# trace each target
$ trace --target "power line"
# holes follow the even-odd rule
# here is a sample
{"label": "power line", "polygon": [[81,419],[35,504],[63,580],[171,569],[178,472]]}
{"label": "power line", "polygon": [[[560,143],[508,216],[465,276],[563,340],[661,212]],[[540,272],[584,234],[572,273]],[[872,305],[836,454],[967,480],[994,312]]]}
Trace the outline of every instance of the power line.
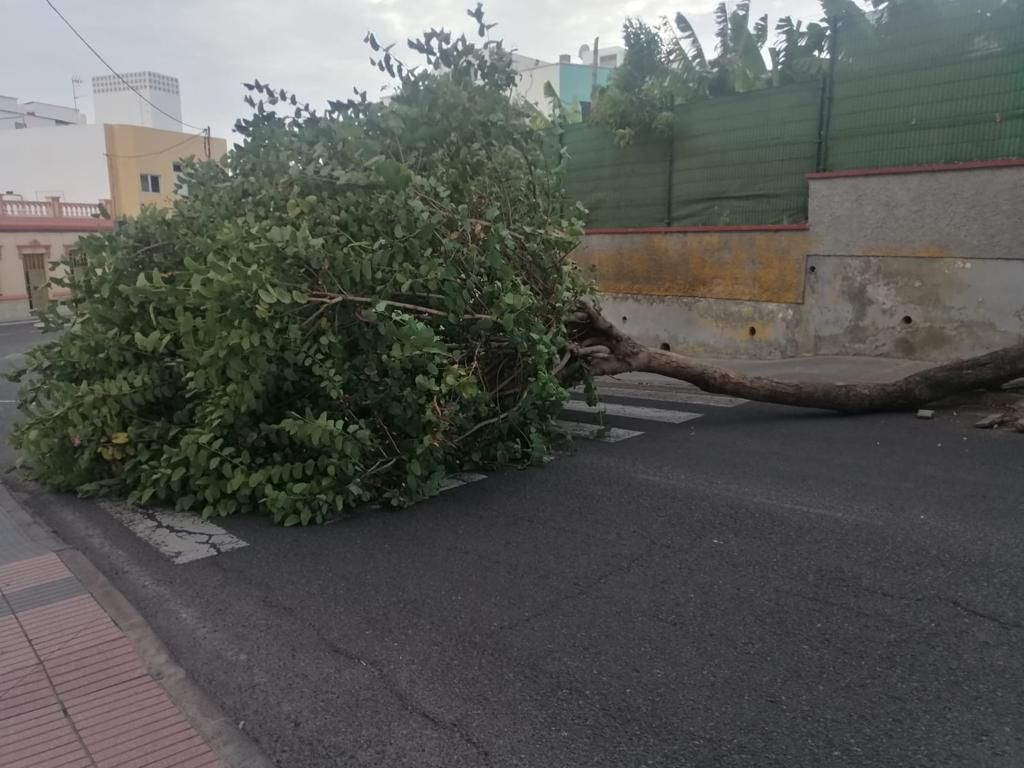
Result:
{"label": "power line", "polygon": [[122,83],[132,91],[143,101],[162,114],[186,127],[209,134],[209,127],[204,128],[187,123],[165,111],[148,99],[132,85],[116,70],[106,60],[78,31],[50,0],[43,0],[75,35]]}
{"label": "power line", "polygon": [[169,151],[187,143],[200,136],[204,137],[204,150],[209,158],[209,151],[206,140],[206,131],[205,129],[197,133],[188,135],[185,139],[163,149],[157,151],[131,155],[123,155],[106,153],[106,157],[111,157],[119,159],[135,159],[159,155]]}

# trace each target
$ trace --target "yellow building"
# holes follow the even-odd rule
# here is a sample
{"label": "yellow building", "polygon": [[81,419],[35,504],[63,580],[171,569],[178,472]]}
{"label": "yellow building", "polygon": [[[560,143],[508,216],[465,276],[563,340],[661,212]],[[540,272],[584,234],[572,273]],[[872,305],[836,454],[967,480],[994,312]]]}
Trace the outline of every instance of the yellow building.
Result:
{"label": "yellow building", "polygon": [[138,215],[143,205],[166,206],[172,202],[177,174],[174,168],[185,157],[220,159],[226,152],[226,141],[222,138],[142,126],[110,123],[31,128],[20,130],[0,130],[0,194],[29,201],[43,202],[52,198],[75,203],[96,203],[101,200],[112,200],[114,215]]}
{"label": "yellow building", "polygon": [[80,233],[111,230],[114,222],[99,218],[101,203],[115,217],[138,215],[144,206],[168,207],[173,203],[180,162],[190,156],[220,160],[226,152],[225,139],[132,125],[109,124],[62,126],[0,131],[0,321],[27,318],[55,299],[66,298],[67,292],[50,284],[51,278],[60,275]]}
{"label": "yellow building", "polygon": [[176,181],[181,159],[189,156],[218,160],[227,152],[225,139],[138,126],[109,124],[104,126],[104,134],[110,195],[113,207],[111,213],[115,216],[138,214],[143,206],[167,207],[174,201]]}

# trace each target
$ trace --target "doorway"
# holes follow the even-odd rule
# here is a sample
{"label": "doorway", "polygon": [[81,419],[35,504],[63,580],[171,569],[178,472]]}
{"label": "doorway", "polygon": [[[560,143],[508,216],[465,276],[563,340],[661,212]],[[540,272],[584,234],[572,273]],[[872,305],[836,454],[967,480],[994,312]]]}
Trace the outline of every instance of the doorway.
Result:
{"label": "doorway", "polygon": [[45,311],[49,303],[47,264],[47,252],[23,252],[22,256],[24,271],[26,290],[28,298],[30,311],[35,312]]}

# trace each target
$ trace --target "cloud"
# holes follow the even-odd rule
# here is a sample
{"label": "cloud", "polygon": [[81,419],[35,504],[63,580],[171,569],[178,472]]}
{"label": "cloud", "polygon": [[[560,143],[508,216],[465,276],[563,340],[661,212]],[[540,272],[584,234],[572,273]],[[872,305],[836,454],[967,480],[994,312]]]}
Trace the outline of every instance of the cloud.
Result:
{"label": "cloud", "polygon": [[[73,0],[54,1],[90,42],[120,71],[149,69],[176,76],[181,82],[184,119],[198,125],[211,125],[216,134],[228,135],[236,117],[244,112],[242,83],[256,77],[292,91],[318,105],[330,98],[347,97],[355,86],[374,94],[386,80],[368,64],[369,51],[361,40],[370,29],[382,40],[394,42],[401,56],[415,63],[415,54],[405,49],[405,41],[433,25],[474,34],[474,23],[464,15],[473,0],[295,0],[288,5],[277,0],[107,0],[85,6]],[[484,4],[488,19],[499,24],[491,33],[511,48],[550,61],[600,37],[602,46],[621,45],[621,25],[626,15],[637,15],[654,23],[681,10],[688,15],[703,39],[712,40],[714,0],[688,0],[667,4],[660,0],[592,0],[570,7],[544,0],[496,0]],[[86,79],[106,71],[43,3],[25,1],[5,4],[5,22],[24,33],[5,37],[5,60],[33,63],[10,72],[0,83],[0,92],[25,99],[70,104],[72,75]],[[791,0],[784,9],[798,18],[816,18],[821,14],[814,0]],[[752,14],[779,14],[771,0],[755,0]],[[46,57],[38,56],[37,40],[49,40]],[[89,113],[91,100],[83,97],[82,106]]]}

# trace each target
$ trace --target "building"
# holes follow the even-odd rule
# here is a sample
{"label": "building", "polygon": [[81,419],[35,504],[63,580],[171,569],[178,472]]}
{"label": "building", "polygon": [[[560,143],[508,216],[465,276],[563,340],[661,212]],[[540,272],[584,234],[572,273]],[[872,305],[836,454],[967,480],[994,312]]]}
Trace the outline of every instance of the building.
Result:
{"label": "building", "polygon": [[553,106],[550,99],[544,94],[545,84],[550,83],[562,104],[568,107],[579,104],[585,115],[589,110],[594,85],[606,85],[612,70],[621,64],[626,50],[618,46],[599,50],[597,67],[594,66],[593,53],[589,46],[583,45],[578,52],[578,62],[573,62],[570,54],[562,54],[557,62],[550,62],[516,53],[512,54],[513,66],[519,74],[516,90],[517,96],[546,114],[550,114]]}
{"label": "building", "polygon": [[0,95],[0,131],[42,127],[77,125],[86,123],[85,118],[77,109],[35,101],[19,103],[17,98]]}
{"label": "building", "polygon": [[17,119],[0,122],[34,130],[7,130],[0,132],[0,193],[14,192],[29,200],[97,201],[110,200],[113,215],[136,215],[145,205],[168,206],[173,202],[180,161],[187,157],[218,159],[226,153],[226,140],[198,134],[182,134],[180,87],[176,77],[145,71],[92,77],[96,124],[88,124],[77,110],[34,102],[18,103],[16,99],[0,96],[0,117],[11,116]]}
{"label": "building", "polygon": [[52,198],[67,201],[95,202],[105,198],[112,201],[112,215],[137,215],[145,204],[163,207],[172,205],[180,160],[190,156],[218,159],[226,153],[225,139],[131,125],[108,124],[104,125],[81,125],[6,132],[0,134],[0,192],[15,192],[30,200],[40,201]]}
{"label": "building", "polygon": [[96,122],[100,124],[127,124],[172,131],[182,131],[180,90],[178,78],[148,71],[123,73],[119,76],[113,74],[94,76],[92,80],[93,101]]}
{"label": "building", "polygon": [[54,198],[43,201],[26,201],[12,195],[0,195],[0,321],[29,318],[32,311],[45,309],[51,300],[67,298],[68,290],[51,285],[51,279],[62,275],[78,237],[83,234],[111,230],[111,220],[99,218],[100,203],[66,203]]}

